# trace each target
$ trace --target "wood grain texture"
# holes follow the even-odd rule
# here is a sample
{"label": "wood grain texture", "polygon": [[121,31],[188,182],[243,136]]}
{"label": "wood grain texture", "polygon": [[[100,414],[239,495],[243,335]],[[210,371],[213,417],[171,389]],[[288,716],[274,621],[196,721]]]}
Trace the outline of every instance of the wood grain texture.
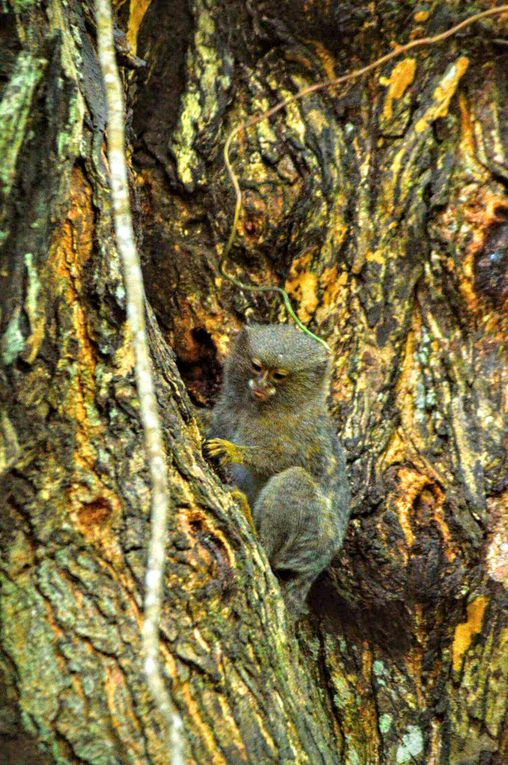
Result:
{"label": "wood grain texture", "polygon": [[[313,82],[367,63],[397,43],[445,29],[488,3],[300,2],[156,1],[116,4],[118,26],[146,67],[121,54],[128,105],[132,201],[149,302],[148,318],[176,517],[170,525],[162,652],[173,698],[184,720],[192,763],[279,763],[353,765],[502,765],[507,759],[506,489],[505,402],[508,207],[506,19],[484,22],[444,45],[412,54],[341,91],[318,92],[241,137],[232,153],[246,202],[228,270],[255,283],[286,285],[301,318],[332,345],[334,363],[331,409],[347,450],[355,507],[345,547],[331,569],[312,589],[312,616],[294,632],[287,619],[276,581],[238,501],[203,458],[196,410],[214,402],[227,349],[241,322],[285,319],[275,297],[238,292],[220,276],[219,263],[234,204],[220,155],[227,134],[239,121]],[[163,765],[160,726],[142,679],[139,632],[149,510],[149,487],[138,415],[123,286],[113,240],[104,148],[104,102],[95,49],[94,22],[90,3],[11,3],[3,10],[0,39],[0,175],[2,267],[0,271],[0,533],[1,537],[0,740],[1,762]]]}

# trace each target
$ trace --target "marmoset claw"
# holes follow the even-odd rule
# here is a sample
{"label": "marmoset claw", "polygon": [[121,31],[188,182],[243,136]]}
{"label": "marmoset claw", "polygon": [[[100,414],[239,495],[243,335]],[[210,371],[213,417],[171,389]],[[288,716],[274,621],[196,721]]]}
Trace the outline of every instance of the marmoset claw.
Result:
{"label": "marmoset claw", "polygon": [[214,438],[206,441],[204,446],[207,456],[218,459],[221,465],[226,465],[232,462],[239,461],[237,456],[239,456],[237,447],[231,442],[223,439]]}

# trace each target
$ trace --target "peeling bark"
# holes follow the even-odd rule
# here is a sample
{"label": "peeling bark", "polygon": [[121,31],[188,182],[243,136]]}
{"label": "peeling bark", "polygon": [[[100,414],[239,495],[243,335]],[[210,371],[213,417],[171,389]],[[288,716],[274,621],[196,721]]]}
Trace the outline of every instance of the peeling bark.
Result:
{"label": "peeling bark", "polygon": [[[220,277],[219,262],[235,203],[220,158],[226,136],[240,121],[306,85],[365,64],[397,43],[443,30],[490,3],[349,3],[156,0],[117,5],[119,56],[128,97],[132,200],[149,301],[148,319],[176,516],[170,523],[162,649],[169,686],[185,725],[192,763],[499,765],[507,761],[507,501],[503,382],[506,334],[508,207],[506,18],[485,22],[443,45],[408,55],[343,90],[316,93],[254,128],[238,141],[233,156],[246,201],[227,269],[256,283],[286,286],[302,319],[331,345],[335,362],[331,406],[348,454],[355,508],[344,551],[312,590],[310,618],[292,630],[275,579],[237,500],[202,458],[195,408],[212,405],[231,336],[246,318],[265,322],[285,319],[276,297],[239,292]],[[121,276],[115,248],[104,154],[105,101],[100,80],[91,4],[53,0],[45,4],[13,1],[4,5],[0,27],[0,196],[1,512],[0,753],[6,763],[165,763],[161,726],[142,677],[140,626],[149,514],[149,491]]]}

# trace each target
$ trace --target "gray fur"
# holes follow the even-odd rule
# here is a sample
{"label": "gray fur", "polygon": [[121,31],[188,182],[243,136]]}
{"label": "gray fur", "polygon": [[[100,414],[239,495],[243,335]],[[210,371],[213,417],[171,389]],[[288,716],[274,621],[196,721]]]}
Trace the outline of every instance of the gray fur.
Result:
{"label": "gray fur", "polygon": [[[251,505],[255,524],[274,571],[284,575],[282,584],[287,605],[297,617],[305,611],[305,601],[312,582],[328,565],[342,545],[349,515],[350,497],[343,450],[335,433],[326,405],[329,383],[329,363],[327,353],[321,345],[291,325],[253,325],[242,330],[226,363],[223,390],[214,410],[210,439],[222,439],[240,448],[241,464],[231,464],[230,471],[233,481],[247,496]],[[252,359],[260,360],[267,369],[283,367],[288,376],[276,384],[276,393],[266,401],[258,401],[250,394],[249,381],[253,376]],[[227,446],[222,452],[220,442],[209,441],[216,446],[210,453],[219,454],[228,462]]]}

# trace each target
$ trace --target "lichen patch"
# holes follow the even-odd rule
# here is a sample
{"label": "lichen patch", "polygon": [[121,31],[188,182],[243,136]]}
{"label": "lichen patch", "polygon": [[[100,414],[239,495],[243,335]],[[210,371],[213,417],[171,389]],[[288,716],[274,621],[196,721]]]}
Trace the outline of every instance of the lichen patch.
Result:
{"label": "lichen patch", "polygon": [[466,622],[459,624],[455,631],[452,650],[453,658],[453,668],[456,672],[460,669],[462,658],[469,648],[475,635],[479,634],[482,628],[483,618],[488,601],[488,597],[481,595],[470,603],[467,608],[467,618]]}

